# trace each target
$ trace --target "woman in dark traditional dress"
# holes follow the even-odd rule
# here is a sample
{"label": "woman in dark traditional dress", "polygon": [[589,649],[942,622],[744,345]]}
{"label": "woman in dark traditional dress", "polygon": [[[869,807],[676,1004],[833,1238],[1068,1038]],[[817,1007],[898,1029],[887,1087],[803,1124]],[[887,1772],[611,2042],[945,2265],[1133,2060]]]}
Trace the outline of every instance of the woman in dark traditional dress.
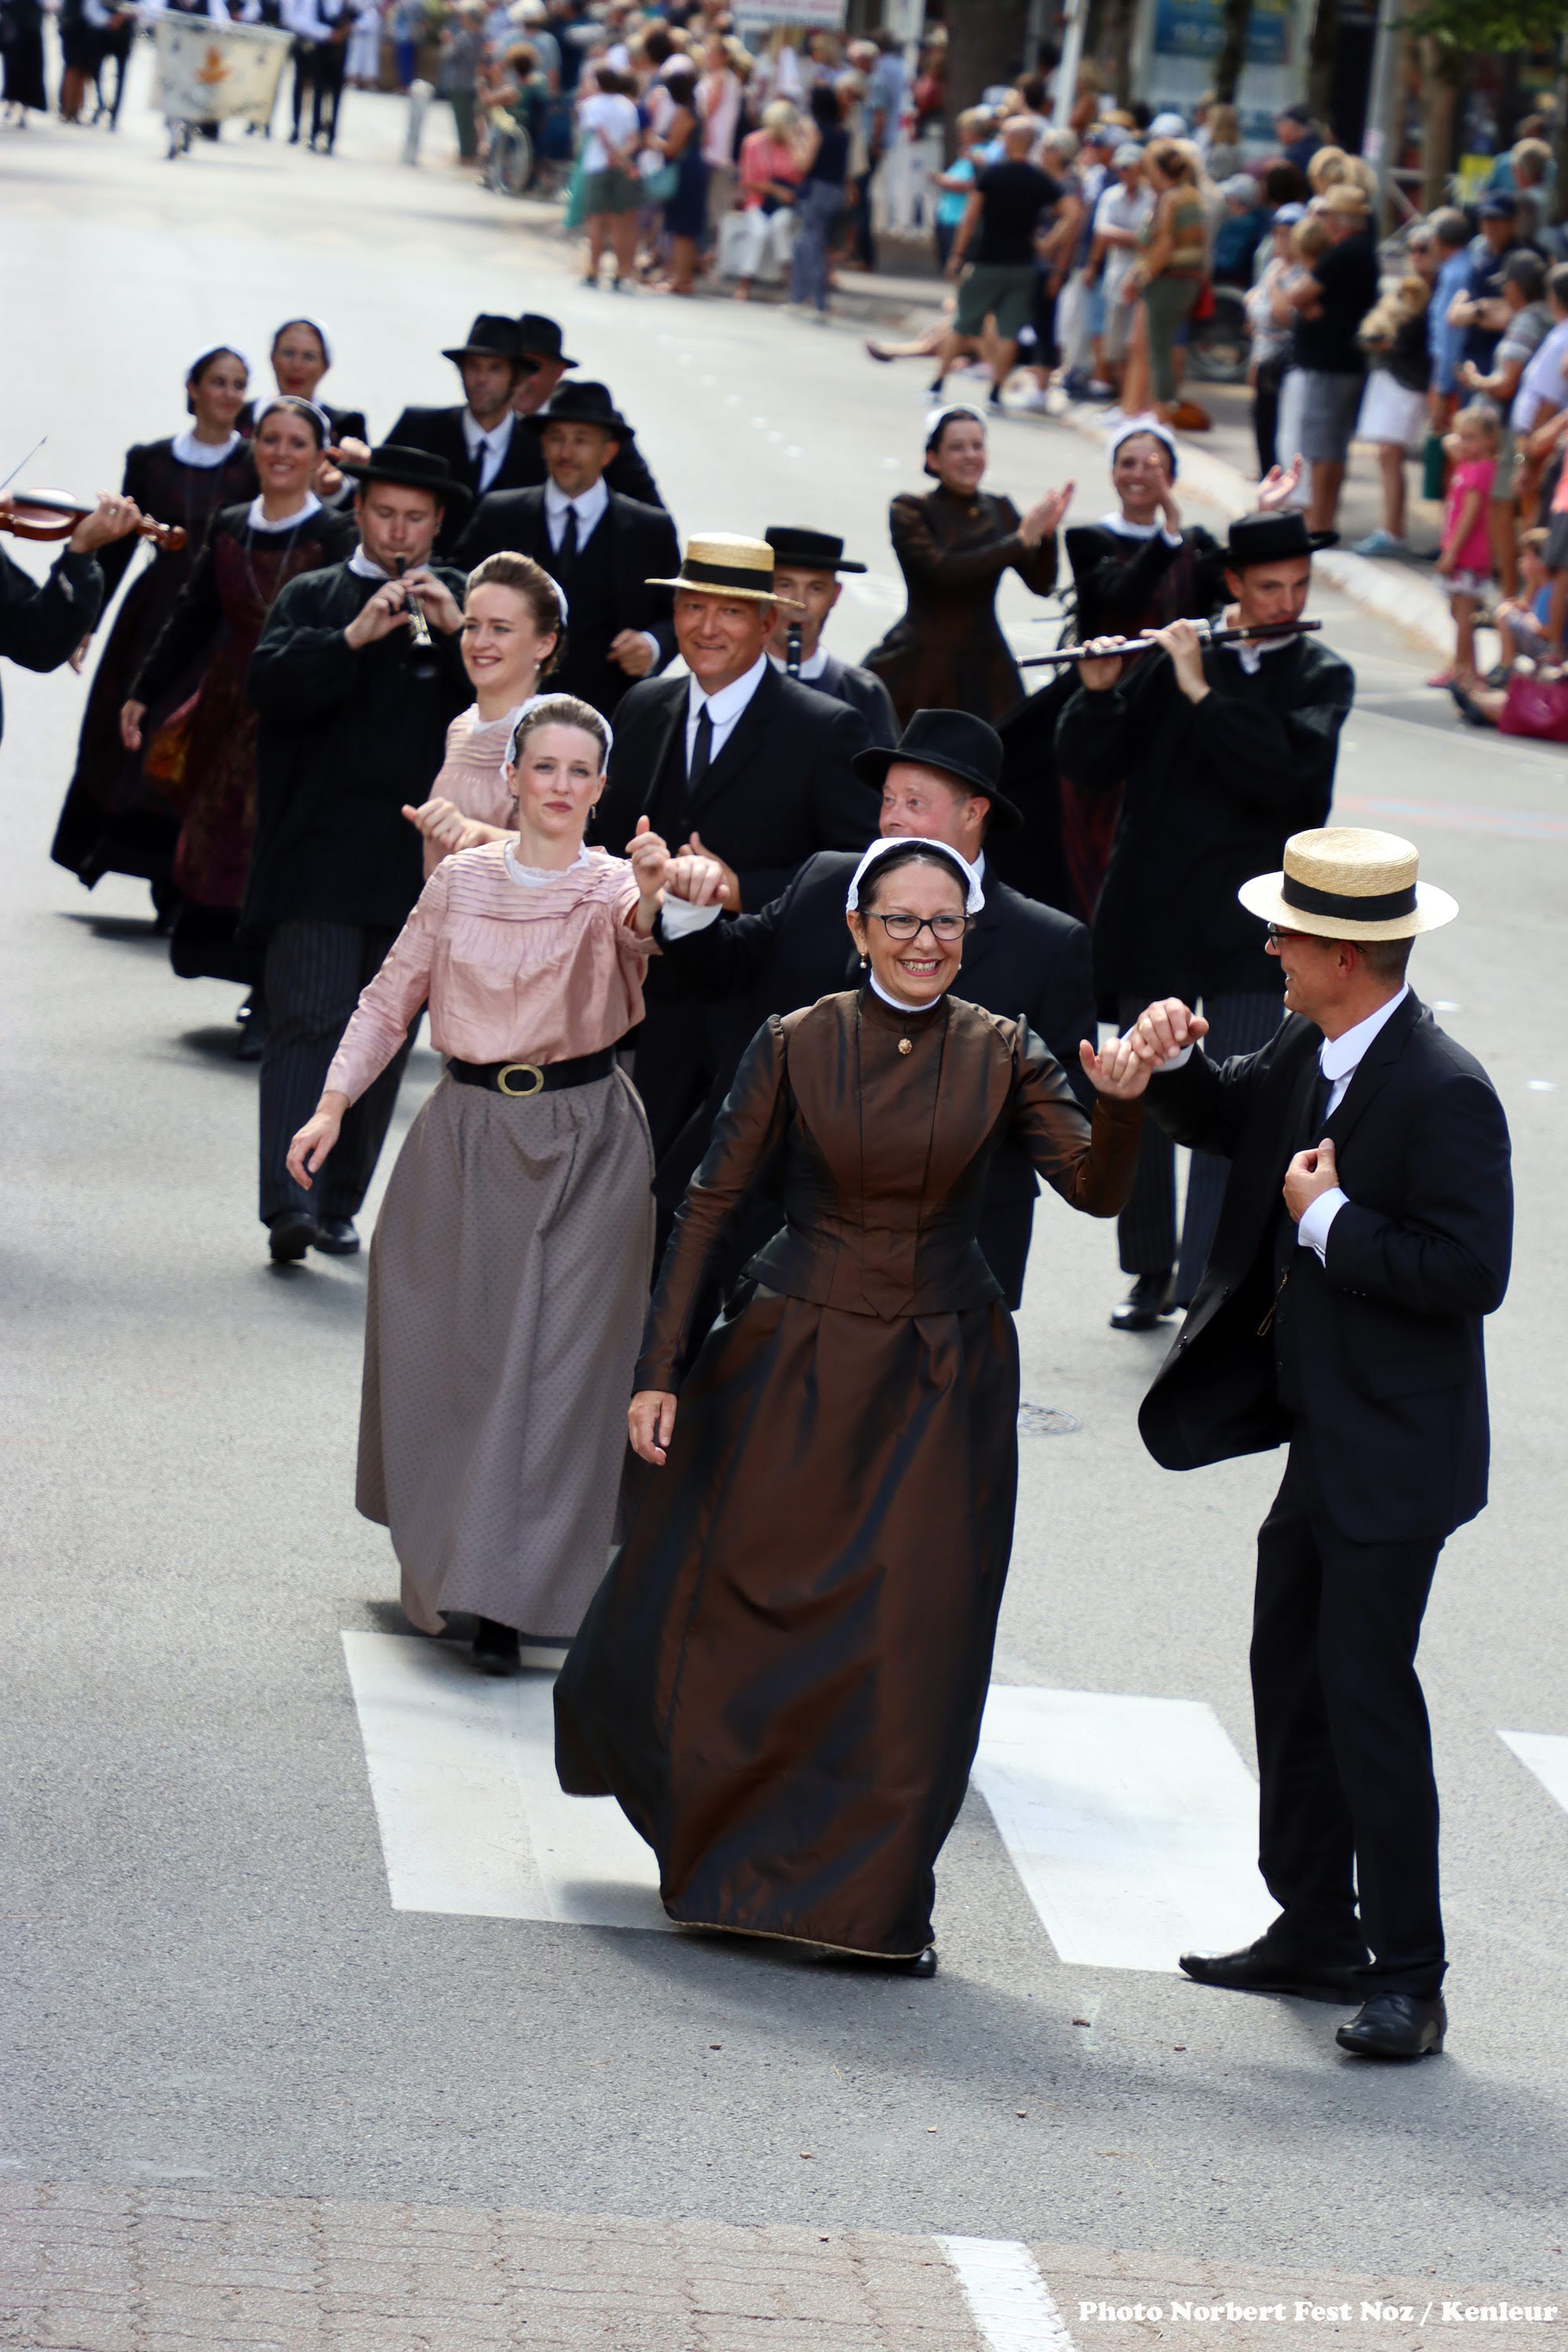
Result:
{"label": "woman in dark traditional dress", "polygon": [[260,953],[237,948],[234,938],[255,829],[257,714],[247,698],[247,670],[268,611],[283,585],[297,574],[342,562],[356,544],[353,524],[324,509],[310,486],[327,434],[324,415],[307,402],[279,398],[262,407],[253,446],[260,490],[251,502],[220,509],[174,608],[136,677],[121,714],[123,740],[133,753],[142,749],[149,711],[197,664],[204,665],[192,708],[180,718],[187,730],[181,762],[183,811],[172,873],[180,898],[171,938],[172,961],[180,976],[226,978],[255,984]]}
{"label": "woman in dark traditional dress", "polygon": [[[126,748],[120,719],[134,677],[170,614],[203,547],[211,519],[219,509],[252,497],[257,484],[250,446],[237,428],[249,373],[245,359],[230,347],[216,347],[199,355],[187,372],[185,388],[192,423],[176,436],[132,447],[125,460],[123,489],[147,515],[186,530],[186,546],[178,552],[157,551],[129,588],[103,646],[83,718],[76,765],[50,854],[90,887],[108,871],[147,878],[161,903],[166,897],[179,820],[165,793],[144,773],[142,754]],[[142,730],[146,741],[196,688],[201,663],[195,659],[150,706]],[[139,542],[130,538],[102,551],[106,612]]]}
{"label": "woman in dark traditional dress", "polygon": [[[285,321],[275,332],[269,349],[269,361],[279,394],[307,400],[321,408],[328,422],[328,443],[340,447],[346,440],[368,445],[368,428],[364,412],[335,406],[320,397],[320,386],[331,366],[331,351],[325,331],[316,320],[300,317]],[[240,417],[241,428],[249,434],[255,426],[249,404]]]}
{"label": "woman in dark traditional dress", "polygon": [[[634,1450],[653,1467],[627,1482],[628,1535],[618,1562],[597,1593],[556,1685],[556,1768],[568,1793],[613,1794],[658,1856],[665,1909],[680,1924],[799,1940],[932,1973],[933,1864],[963,1797],[981,1724],[1016,1507],[1018,1353],[1012,1320],[973,1236],[987,1161],[1010,1132],[1069,1205],[1109,1217],[1128,1196],[1136,1156],[1144,1077],[1118,1042],[1083,1061],[1099,1093],[1092,1125],[1028,1026],[951,998],[968,919],[984,904],[975,871],[942,844],[887,838],[867,851],[849,895],[850,932],[871,970],[868,984],[764,1024],[748,1051],[671,1238],[644,1339],[629,1419]],[[686,1362],[694,1312],[722,1237],[768,1167],[781,1173],[788,1223],[747,1269],[757,1286]]]}
{"label": "woman in dark traditional dress", "polygon": [[995,595],[1004,572],[1012,568],[1037,595],[1050,591],[1057,575],[1056,530],[1070,498],[1073,485],[1045,496],[1021,517],[1008,498],[980,489],[987,461],[985,425],[977,412],[963,406],[935,410],[928,420],[924,464],[937,486],[925,495],[900,494],[889,509],[891,540],[908,590],[908,610],[863,663],[888,686],[900,725],[907,725],[918,707],[960,709],[992,723],[1023,696],[1023,683],[994,613]]}
{"label": "woman in dark traditional dress", "polygon": [[0,55],[4,60],[4,79],[0,96],[12,127],[26,128],[28,110],[47,112],[43,29],[46,13],[39,0],[0,0]]}

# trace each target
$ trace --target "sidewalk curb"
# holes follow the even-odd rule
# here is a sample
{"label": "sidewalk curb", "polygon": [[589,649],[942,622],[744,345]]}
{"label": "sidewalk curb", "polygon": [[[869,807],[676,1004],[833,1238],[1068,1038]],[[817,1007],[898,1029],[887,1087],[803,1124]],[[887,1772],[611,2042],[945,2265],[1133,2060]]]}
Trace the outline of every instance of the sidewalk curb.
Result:
{"label": "sidewalk curb", "polygon": [[[1320,551],[1313,559],[1317,570],[1352,602],[1387,620],[1445,661],[1452,660],[1456,630],[1444,596],[1427,583],[1341,548]],[[1181,478],[1202,498],[1231,520],[1251,510],[1255,502],[1254,488],[1234,466],[1182,438]],[[1056,420],[1105,446],[1111,437],[1091,409],[1071,405],[1056,414]]]}

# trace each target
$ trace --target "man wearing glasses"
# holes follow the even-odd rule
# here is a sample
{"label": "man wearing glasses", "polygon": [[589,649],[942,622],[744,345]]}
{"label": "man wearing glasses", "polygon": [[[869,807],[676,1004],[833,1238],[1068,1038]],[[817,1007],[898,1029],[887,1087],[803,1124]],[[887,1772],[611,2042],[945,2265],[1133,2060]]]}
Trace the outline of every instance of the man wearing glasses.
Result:
{"label": "man wearing glasses", "polygon": [[[1354,697],[1353,671],[1317,638],[1304,634],[1210,647],[1200,625],[1183,619],[1152,634],[1147,656],[1086,660],[1057,729],[1059,771],[1090,792],[1124,789],[1115,845],[1093,925],[1095,984],[1102,1008],[1126,1024],[1154,998],[1202,999],[1212,1051],[1220,1058],[1262,1047],[1281,1020],[1280,975],[1236,894],[1251,875],[1279,866],[1287,837],[1327,824],[1341,730]],[[1117,1224],[1121,1265],[1133,1286],[1110,1318],[1118,1330],[1146,1330],[1193,1298],[1207,1259],[1224,1189],[1225,1163],[1209,1152],[1194,1153],[1178,1252],[1173,1145],[1152,1122],[1145,1122],[1134,1195]],[[1233,522],[1226,545],[1227,626],[1290,628],[1307,607],[1313,542],[1299,512],[1258,511]]]}

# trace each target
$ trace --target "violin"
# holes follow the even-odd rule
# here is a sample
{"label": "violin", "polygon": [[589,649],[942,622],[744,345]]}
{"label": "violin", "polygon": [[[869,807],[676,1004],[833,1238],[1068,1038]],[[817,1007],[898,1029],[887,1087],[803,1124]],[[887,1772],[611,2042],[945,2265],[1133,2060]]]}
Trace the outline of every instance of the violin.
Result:
{"label": "violin", "polygon": [[[26,493],[0,494],[0,530],[27,541],[48,542],[68,539],[80,520],[96,511],[96,502],[84,502],[55,490]],[[184,548],[188,537],[184,526],[163,524],[144,515],[135,529],[138,536],[150,539],[163,552],[177,552]]]}

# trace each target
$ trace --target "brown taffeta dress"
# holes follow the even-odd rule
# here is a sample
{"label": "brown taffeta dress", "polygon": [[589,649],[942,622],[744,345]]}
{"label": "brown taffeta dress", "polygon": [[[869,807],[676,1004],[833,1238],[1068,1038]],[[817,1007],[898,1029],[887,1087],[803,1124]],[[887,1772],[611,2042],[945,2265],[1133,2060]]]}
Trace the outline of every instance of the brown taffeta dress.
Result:
{"label": "brown taffeta dress", "polygon": [[[555,1685],[557,1774],[569,1794],[613,1794],[658,1856],[665,1908],[680,1924],[777,1937],[887,1958],[918,1954],[931,1941],[935,1860],[962,1802],[979,1731],[1016,1513],[1018,1359],[1013,1323],[973,1236],[987,1162],[1005,1132],[1021,1131],[1041,1172],[1072,1206],[1109,1217],[1129,1195],[1141,1107],[1098,1102],[1091,1129],[1058,1066],[1026,1027],[952,999],[907,1017],[864,989],[766,1023],[749,1049],[678,1221],[651,1312],[635,1385],[679,1392],[676,1429],[663,1469],[636,1465],[626,1547],[595,1599]],[[787,1224],[748,1269],[758,1285],[748,1303],[716,1325],[687,1372],[688,1334],[715,1242],[772,1165],[782,1174]]]}
{"label": "brown taffeta dress", "polygon": [[1020,536],[1020,515],[1007,498],[983,492],[966,498],[940,486],[925,495],[900,494],[889,505],[889,532],[908,591],[908,610],[863,662],[888,688],[900,726],[907,726],[917,709],[960,709],[993,724],[1022,698],[1025,686],[994,609],[1003,573],[1015,568],[1027,587],[1042,596],[1055,585],[1058,557],[1055,533],[1028,549]]}

